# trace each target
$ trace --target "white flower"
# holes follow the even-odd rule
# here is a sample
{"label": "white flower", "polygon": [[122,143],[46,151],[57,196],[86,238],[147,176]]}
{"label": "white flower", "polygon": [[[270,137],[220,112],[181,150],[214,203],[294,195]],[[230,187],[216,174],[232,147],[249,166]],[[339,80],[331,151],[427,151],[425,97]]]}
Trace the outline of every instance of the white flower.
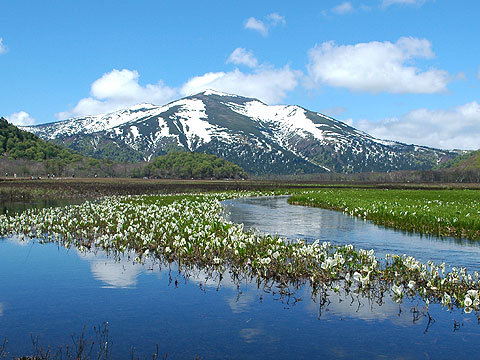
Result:
{"label": "white flower", "polygon": [[392,285],[392,290],[396,296],[401,297],[403,296],[403,290],[401,286],[398,286],[395,284]]}
{"label": "white flower", "polygon": [[451,303],[451,296],[445,292],[443,296],[442,303],[446,305]]}
{"label": "white flower", "polygon": [[479,297],[479,291],[477,290],[468,290],[467,293],[468,296],[475,299]]}
{"label": "white flower", "polygon": [[353,275],[353,279],[358,282],[360,282],[362,278],[361,274],[359,272],[355,272]]}

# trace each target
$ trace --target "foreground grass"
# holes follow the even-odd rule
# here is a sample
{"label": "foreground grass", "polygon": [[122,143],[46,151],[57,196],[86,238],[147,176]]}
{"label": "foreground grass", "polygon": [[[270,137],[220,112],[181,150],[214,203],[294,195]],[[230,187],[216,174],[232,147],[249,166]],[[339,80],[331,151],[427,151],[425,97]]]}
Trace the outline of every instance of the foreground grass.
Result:
{"label": "foreground grass", "polygon": [[313,295],[326,297],[329,290],[338,292],[340,287],[347,293],[361,294],[379,300],[388,292],[398,302],[405,296],[420,296],[428,303],[433,301],[448,307],[464,307],[467,311],[478,310],[480,305],[479,288],[479,274],[467,274],[466,269],[453,269],[449,272],[445,272],[445,265],[423,264],[411,257],[391,255],[384,260],[377,259],[372,251],[356,250],[353,245],[333,246],[329,243],[290,241],[277,237],[244,230],[242,225],[227,222],[222,216],[223,209],[219,201],[234,197],[268,194],[255,192],[229,192],[231,193],[109,197],[101,201],[59,208],[33,209],[12,216],[0,215],[0,235],[18,234],[22,237],[38,238],[40,242],[55,242],[68,247],[74,246],[81,250],[99,248],[115,252],[135,251],[138,255],[137,261],[141,262],[147,257],[153,257],[165,263],[177,263],[180,269],[203,269],[208,273],[223,274],[226,270],[240,283],[246,279],[255,280],[258,285],[274,283],[286,290],[309,284]]}
{"label": "foreground grass", "polygon": [[390,190],[368,189],[327,189],[300,193],[293,196],[289,199],[289,203],[302,205],[319,207],[342,211],[349,215],[356,216],[372,221],[377,224],[413,232],[478,240],[480,239],[480,192],[475,190]]}

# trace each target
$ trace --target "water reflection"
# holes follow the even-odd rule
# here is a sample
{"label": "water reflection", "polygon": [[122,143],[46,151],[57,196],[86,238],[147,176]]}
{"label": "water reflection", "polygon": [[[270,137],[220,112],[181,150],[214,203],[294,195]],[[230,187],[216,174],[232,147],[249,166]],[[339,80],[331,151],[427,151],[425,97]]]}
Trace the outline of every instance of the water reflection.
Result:
{"label": "water reflection", "polygon": [[470,271],[480,271],[480,242],[450,238],[441,238],[398,231],[375,225],[370,222],[335,211],[317,208],[292,205],[287,203],[287,197],[265,197],[261,198],[247,198],[224,201],[227,219],[236,223],[243,223],[246,229],[254,228],[266,233],[281,235],[290,239],[295,239],[299,238],[311,241],[318,239],[340,245],[351,244],[363,249],[374,249],[377,256],[383,259],[386,253],[399,254],[408,254],[423,262],[431,260],[437,263],[445,262],[449,267],[456,266],[465,266]]}
{"label": "water reflection", "polygon": [[[327,293],[328,302],[324,307],[319,307],[321,300],[318,296],[314,299],[308,296],[302,297],[305,302],[305,307],[313,314],[318,314],[319,317],[327,320],[332,318],[351,319],[358,319],[368,321],[384,321],[388,320],[398,325],[413,326],[411,316],[401,316],[402,312],[402,306],[391,299],[394,297],[389,294],[380,299],[372,299],[362,294],[353,294],[355,293],[345,294],[343,291],[337,292],[329,290]],[[413,306],[423,308],[425,303],[417,303],[407,300],[404,307],[408,309]]]}
{"label": "water reflection", "polygon": [[[143,264],[134,264],[131,254],[120,257],[100,251],[83,254],[51,244],[40,245],[34,242],[31,248],[14,245],[12,241],[0,241],[0,272],[9,275],[0,277],[0,314],[8,303],[8,311],[0,319],[0,334],[9,338],[9,350],[13,355],[31,347],[30,333],[41,334],[42,344],[55,346],[71,341],[71,334],[78,333],[85,324],[88,328],[108,320],[113,341],[113,358],[129,358],[130,346],[135,346],[141,359],[150,356],[158,343],[162,354],[169,353],[169,358],[275,358],[306,358],[342,356],[349,358],[400,357],[415,358],[424,353],[431,358],[452,357],[461,353],[475,357],[480,330],[475,315],[444,311],[437,305],[430,305],[430,313],[436,321],[425,336],[428,319],[421,315],[414,323],[411,308],[415,307],[420,311],[423,305],[407,300],[400,307],[390,299],[391,295],[386,293],[381,305],[368,297],[339,294],[328,289],[326,302],[319,296],[312,298],[310,286],[301,286],[289,292],[275,284],[262,284],[258,289],[256,279],[237,279],[227,270],[222,275],[201,269],[180,269],[174,264],[162,264],[148,260]],[[453,333],[453,320],[465,324]],[[28,261],[23,261],[29,251]]]}
{"label": "water reflection", "polygon": [[257,340],[263,332],[261,329],[257,328],[245,328],[240,330],[240,336],[243,338],[245,342],[249,343],[257,341]]}
{"label": "water reflection", "polygon": [[28,238],[22,238],[17,235],[12,235],[8,236],[1,239],[12,244],[16,246],[23,247],[31,246],[32,245],[32,241]]}
{"label": "water reflection", "polygon": [[4,316],[3,315],[4,310],[5,306],[4,303],[0,302],[0,317]]}
{"label": "water reflection", "polygon": [[[170,264],[161,266],[157,260],[150,258],[143,259],[143,263],[134,262],[135,253],[131,252],[121,255],[108,254],[100,250],[88,252],[81,252],[75,250],[81,260],[86,260],[90,265],[90,271],[94,278],[102,282],[104,288],[135,288],[139,277],[144,274],[156,274],[159,278],[166,276],[171,278],[170,284],[174,284],[175,288],[196,284],[202,292],[228,289],[231,295],[223,297],[233,314],[248,313],[257,301],[262,301],[266,296],[271,296],[286,308],[292,308],[300,304],[313,315],[325,318],[343,318],[359,319],[369,321],[378,321],[389,320],[398,325],[412,325],[411,317],[399,316],[399,305],[391,300],[394,296],[389,292],[385,298],[372,298],[360,293],[327,290],[324,295],[328,302],[323,304],[320,296],[312,296],[311,289],[307,286],[303,286],[298,289],[286,289],[273,284],[258,288],[256,279],[241,280],[233,277],[231,271],[224,271],[223,273],[211,272],[199,268],[179,270],[174,264]],[[244,332],[242,337],[249,338],[253,337],[251,330]]]}
{"label": "water reflection", "polygon": [[108,256],[103,252],[99,251],[95,252],[80,252],[77,250],[80,259],[88,261],[90,264],[90,269],[94,278],[102,282],[105,287],[122,288],[132,288],[136,286],[138,276],[145,272],[145,265],[134,263],[132,259],[136,258],[134,253],[128,253],[123,256],[115,258],[116,257]]}
{"label": "water reflection", "polygon": [[36,208],[40,209],[50,207],[58,207],[77,204],[80,204],[86,201],[85,199],[41,199],[43,200],[27,201],[5,201],[0,203],[0,215],[4,214],[8,212],[10,214],[22,212],[28,209]]}

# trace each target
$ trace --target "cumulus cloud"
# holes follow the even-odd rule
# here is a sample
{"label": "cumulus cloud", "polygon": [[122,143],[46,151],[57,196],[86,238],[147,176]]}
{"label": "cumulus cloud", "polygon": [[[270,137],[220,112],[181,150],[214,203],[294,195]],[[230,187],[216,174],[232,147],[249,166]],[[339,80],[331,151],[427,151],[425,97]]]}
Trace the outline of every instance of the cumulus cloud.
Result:
{"label": "cumulus cloud", "polygon": [[248,51],[244,48],[236,48],[229,57],[227,61],[227,63],[232,63],[236,65],[245,65],[252,68],[257,66],[258,65],[258,61],[251,51]]}
{"label": "cumulus cloud", "polygon": [[436,93],[445,92],[450,78],[449,74],[443,70],[431,69],[424,71],[412,65],[414,58],[433,58],[434,54],[431,48],[431,44],[428,40],[408,37],[402,37],[395,43],[374,41],[366,43],[360,43],[353,45],[338,45],[332,41],[322,43],[309,50],[309,62],[307,66],[310,77],[314,84],[323,84],[336,87],[342,87],[354,91],[376,93],[384,92],[393,93]]}
{"label": "cumulus cloud", "polygon": [[268,36],[268,31],[267,27],[264,22],[253,17],[250,17],[246,22],[245,24],[245,28],[257,31],[264,36]]}
{"label": "cumulus cloud", "polygon": [[475,101],[446,110],[440,110],[418,109],[412,111],[399,118],[391,118],[378,122],[374,122],[366,120],[361,120],[354,123],[357,128],[366,132],[377,138],[394,140],[412,144],[425,145],[438,148],[447,149],[479,149],[480,127],[480,104],[476,101]]}
{"label": "cumulus cloud", "polygon": [[385,7],[386,7],[397,4],[406,5],[415,5],[420,6],[424,4],[427,0],[383,0],[382,2],[382,6]]}
{"label": "cumulus cloud", "polygon": [[7,48],[5,44],[3,42],[3,38],[0,37],[0,54],[2,54],[6,52],[7,52]]}
{"label": "cumulus cloud", "polygon": [[337,14],[341,15],[353,12],[354,9],[352,3],[347,1],[348,2],[343,2],[343,3],[333,8],[332,11],[333,12]]}
{"label": "cumulus cloud", "polygon": [[254,30],[266,37],[268,34],[270,29],[276,26],[281,25],[285,25],[286,23],[285,17],[282,16],[277,13],[271,13],[265,17],[265,21],[257,19],[253,17],[248,18],[245,23],[244,28]]}
{"label": "cumulus cloud", "polygon": [[293,90],[298,84],[297,78],[299,74],[287,66],[279,69],[264,67],[257,68],[253,73],[245,73],[237,69],[230,72],[212,72],[199,76],[193,77],[185,83],[181,90],[183,95],[191,95],[209,89],[251,97],[257,98],[267,103],[276,103],[284,99],[289,91]]}
{"label": "cumulus cloud", "polygon": [[90,97],[84,98],[79,101],[74,108],[68,111],[59,113],[56,116],[61,119],[73,116],[80,116],[97,114],[109,112],[121,109],[135,104],[147,102],[157,104],[163,104],[173,99],[177,94],[176,90],[165,85],[160,81],[155,84],[148,84],[144,86],[139,84],[139,73],[135,70],[130,70],[126,69],[120,70],[114,69],[112,72],[106,73],[100,78],[94,81],[91,86]]}
{"label": "cumulus cloud", "polygon": [[28,114],[28,113],[24,111],[21,111],[13,113],[10,115],[6,116],[6,119],[13,124],[17,126],[25,126],[34,125],[35,123],[35,119]]}

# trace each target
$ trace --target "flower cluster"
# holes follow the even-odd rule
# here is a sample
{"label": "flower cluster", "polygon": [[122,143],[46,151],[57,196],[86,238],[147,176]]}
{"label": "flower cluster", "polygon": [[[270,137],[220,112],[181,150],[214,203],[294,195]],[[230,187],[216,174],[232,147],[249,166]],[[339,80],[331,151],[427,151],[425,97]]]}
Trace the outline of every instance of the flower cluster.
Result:
{"label": "flower cluster", "polygon": [[446,272],[444,264],[437,266],[433,263],[423,264],[411,257],[394,255],[379,263],[372,250],[356,250],[353,245],[335,246],[329,243],[292,241],[254,231],[245,231],[242,224],[233,224],[222,217],[223,209],[220,201],[231,197],[259,195],[257,193],[238,193],[194,194],[155,196],[131,196],[106,198],[101,201],[59,208],[32,209],[12,216],[0,215],[0,235],[15,234],[25,237],[36,238],[41,242],[56,242],[68,247],[75,246],[81,250],[96,248],[121,252],[133,250],[138,254],[137,262],[148,256],[152,256],[166,262],[177,262],[180,266],[213,269],[223,272],[227,269],[236,276],[255,277],[258,281],[273,282],[287,286],[309,283],[314,291],[328,287],[335,289],[341,284],[345,289],[366,293],[391,288],[394,297],[398,302],[405,296],[421,295],[427,302],[434,301],[449,307],[456,306],[471,310],[479,310],[479,274],[470,275],[462,268]]}

